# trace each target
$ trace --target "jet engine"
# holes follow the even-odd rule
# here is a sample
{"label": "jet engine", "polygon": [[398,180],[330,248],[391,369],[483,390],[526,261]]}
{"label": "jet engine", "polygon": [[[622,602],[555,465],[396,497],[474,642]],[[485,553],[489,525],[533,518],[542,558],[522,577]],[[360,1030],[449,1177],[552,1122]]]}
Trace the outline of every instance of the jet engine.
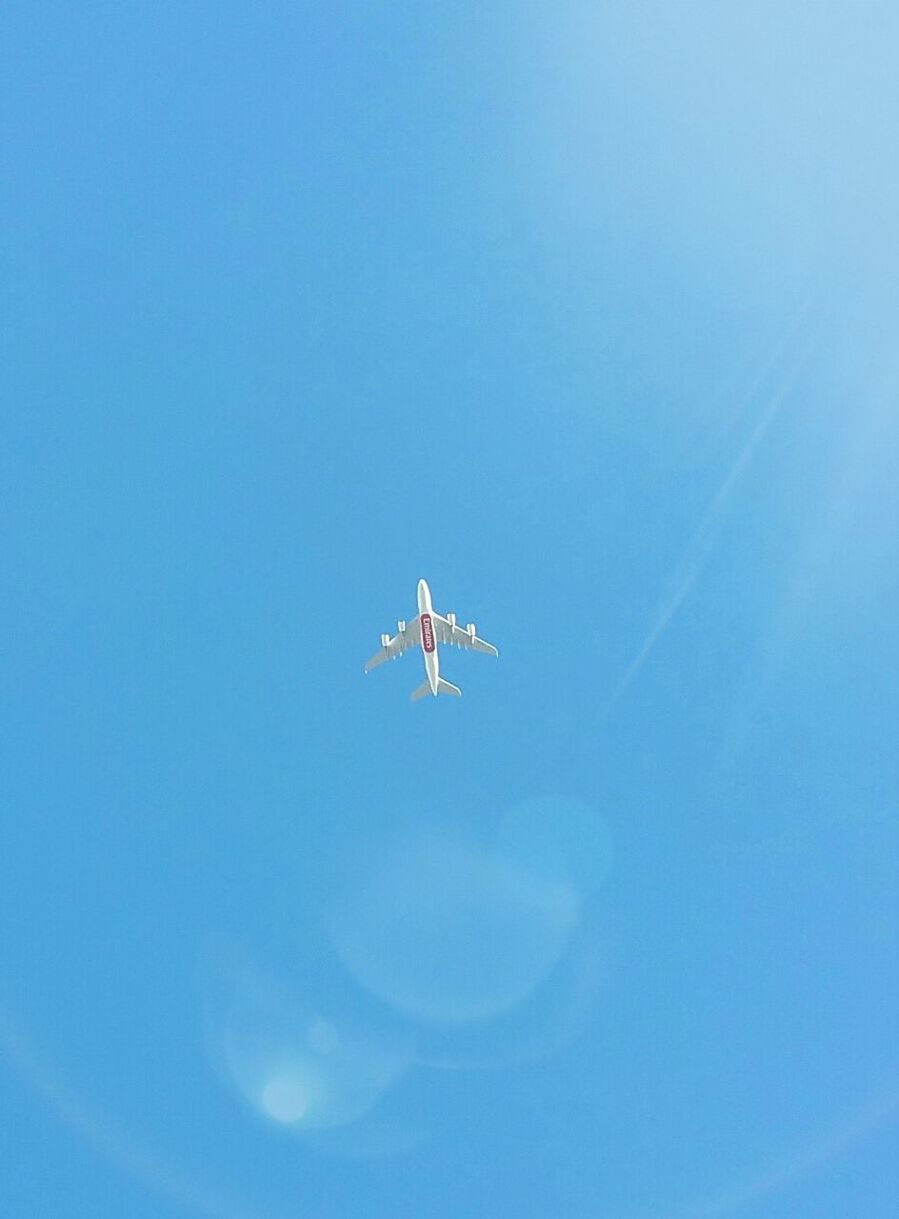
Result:
{"label": "jet engine", "polygon": [[397,627],[398,625],[398,631],[400,634],[404,634],[406,630],[406,625],[407,625],[405,620],[398,620]]}
{"label": "jet engine", "polygon": [[381,645],[384,649],[389,645],[390,641],[390,636],[387,634],[382,634],[380,638],[381,640]]}
{"label": "jet engine", "polygon": [[446,616],[449,623],[452,628],[455,628],[457,623],[457,615],[453,612],[448,612]]}
{"label": "jet engine", "polygon": [[473,639],[476,635],[476,627],[474,623],[468,623],[466,629],[468,636]]}

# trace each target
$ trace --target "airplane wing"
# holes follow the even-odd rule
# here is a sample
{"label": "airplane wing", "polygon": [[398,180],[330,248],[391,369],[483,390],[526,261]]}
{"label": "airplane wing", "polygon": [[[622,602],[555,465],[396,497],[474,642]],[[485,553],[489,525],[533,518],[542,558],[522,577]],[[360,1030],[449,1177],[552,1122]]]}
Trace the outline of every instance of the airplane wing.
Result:
{"label": "airplane wing", "polygon": [[492,655],[498,656],[498,651],[496,647],[436,613],[432,613],[437,641],[441,644],[452,645]]}
{"label": "airplane wing", "polygon": [[399,633],[387,642],[364,666],[364,672],[369,672],[387,660],[394,660],[410,649],[420,645],[420,618],[417,617],[407,623],[405,631]]}

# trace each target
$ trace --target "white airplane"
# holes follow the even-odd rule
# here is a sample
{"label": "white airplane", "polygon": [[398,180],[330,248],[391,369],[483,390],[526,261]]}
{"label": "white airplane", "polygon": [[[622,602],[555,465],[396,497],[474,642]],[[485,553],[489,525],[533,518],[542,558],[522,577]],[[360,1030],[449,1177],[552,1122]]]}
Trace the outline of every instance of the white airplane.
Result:
{"label": "white airplane", "polygon": [[417,590],[419,614],[410,622],[398,620],[398,633],[392,640],[386,633],[381,636],[381,649],[363,666],[366,674],[385,661],[395,659],[411,648],[421,646],[427,678],[412,694],[410,699],[417,700],[430,693],[436,697],[441,694],[460,696],[462,690],[440,677],[437,644],[454,645],[497,656],[499,651],[492,645],[477,637],[475,624],[471,623],[464,629],[457,625],[455,613],[448,613],[445,618],[433,610],[429,585],[421,578]]}

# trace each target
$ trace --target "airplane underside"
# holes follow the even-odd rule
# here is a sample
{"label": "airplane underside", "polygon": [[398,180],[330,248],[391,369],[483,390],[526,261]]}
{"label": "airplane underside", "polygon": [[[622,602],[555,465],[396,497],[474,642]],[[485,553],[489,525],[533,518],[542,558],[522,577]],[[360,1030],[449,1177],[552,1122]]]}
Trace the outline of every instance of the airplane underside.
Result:
{"label": "airplane underside", "polygon": [[396,659],[412,648],[419,648],[422,654],[427,678],[411,695],[412,701],[417,701],[429,694],[436,697],[442,694],[460,697],[461,689],[439,676],[438,643],[498,655],[496,647],[477,637],[475,625],[471,622],[464,628],[458,625],[455,614],[439,615],[433,608],[430,591],[426,581],[422,579],[418,585],[418,615],[411,621],[399,620],[397,634],[393,639],[387,634],[381,635],[381,649],[365,664],[365,673],[370,671],[385,661]]}

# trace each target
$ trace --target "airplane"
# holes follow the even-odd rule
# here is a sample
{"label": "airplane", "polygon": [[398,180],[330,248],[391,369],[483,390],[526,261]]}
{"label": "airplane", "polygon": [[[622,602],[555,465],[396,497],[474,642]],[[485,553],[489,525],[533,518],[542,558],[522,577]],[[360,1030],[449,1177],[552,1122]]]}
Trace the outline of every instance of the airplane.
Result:
{"label": "airplane", "polygon": [[364,665],[364,673],[369,672],[387,660],[394,660],[411,648],[421,646],[427,676],[425,682],[412,693],[411,698],[415,702],[430,693],[434,696],[445,695],[461,696],[461,689],[440,677],[437,644],[448,644],[498,656],[498,648],[477,637],[475,624],[471,623],[464,629],[457,625],[455,613],[449,613],[444,617],[434,611],[429,587],[425,579],[418,581],[417,598],[419,614],[411,621],[398,620],[398,634],[391,639],[387,633],[381,636],[381,649]]}

